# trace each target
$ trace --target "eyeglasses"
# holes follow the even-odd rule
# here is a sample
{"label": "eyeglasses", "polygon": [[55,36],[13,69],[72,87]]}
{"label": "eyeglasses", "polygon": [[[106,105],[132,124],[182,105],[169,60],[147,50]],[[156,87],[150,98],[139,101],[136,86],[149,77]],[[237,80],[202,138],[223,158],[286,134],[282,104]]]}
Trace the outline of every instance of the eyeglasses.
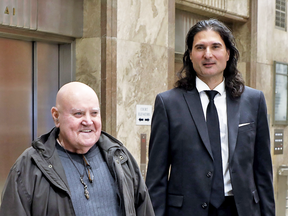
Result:
{"label": "eyeglasses", "polygon": [[91,184],[93,182],[94,178],[93,172],[91,167],[88,161],[83,154],[83,159],[85,164],[86,170],[87,175],[90,182]]}

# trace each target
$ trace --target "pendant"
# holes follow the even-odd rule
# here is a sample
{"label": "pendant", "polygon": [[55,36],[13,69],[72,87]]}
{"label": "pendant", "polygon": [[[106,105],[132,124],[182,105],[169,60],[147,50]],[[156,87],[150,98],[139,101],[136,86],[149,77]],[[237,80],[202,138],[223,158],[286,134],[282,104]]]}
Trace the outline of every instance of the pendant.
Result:
{"label": "pendant", "polygon": [[86,187],[85,189],[84,187],[84,194],[87,200],[89,199],[89,192]]}
{"label": "pendant", "polygon": [[84,181],[82,177],[80,177],[80,180],[84,187],[84,194],[87,200],[89,199],[89,192],[87,188],[88,188],[86,183]]}

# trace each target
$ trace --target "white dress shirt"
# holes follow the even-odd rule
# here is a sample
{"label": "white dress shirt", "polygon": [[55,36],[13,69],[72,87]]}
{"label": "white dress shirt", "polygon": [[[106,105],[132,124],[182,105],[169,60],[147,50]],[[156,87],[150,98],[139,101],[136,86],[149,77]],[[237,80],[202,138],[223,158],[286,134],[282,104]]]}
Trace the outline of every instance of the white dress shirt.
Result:
{"label": "white dress shirt", "polygon": [[[233,194],[229,169],[229,163],[228,161],[229,157],[228,134],[227,117],[227,113],[226,92],[225,88],[224,79],[220,84],[213,89],[214,90],[219,92],[220,93],[215,96],[214,101],[217,110],[219,121],[220,132],[221,146],[222,164],[223,172],[224,188],[225,196],[229,196],[233,195]],[[206,112],[209,101],[209,99],[205,92],[207,90],[211,90],[206,83],[205,83],[200,79],[196,76],[196,87],[199,93],[205,118],[206,120]]]}

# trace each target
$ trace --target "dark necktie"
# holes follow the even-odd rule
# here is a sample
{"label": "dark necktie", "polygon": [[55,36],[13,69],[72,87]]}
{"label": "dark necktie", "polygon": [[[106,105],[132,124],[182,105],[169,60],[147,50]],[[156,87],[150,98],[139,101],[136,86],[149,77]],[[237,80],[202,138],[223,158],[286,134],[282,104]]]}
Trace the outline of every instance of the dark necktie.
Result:
{"label": "dark necktie", "polygon": [[208,96],[210,101],[207,108],[206,117],[206,122],[208,130],[209,135],[210,143],[212,150],[214,161],[214,173],[212,183],[212,188],[211,193],[210,202],[214,207],[218,208],[223,202],[225,198],[224,191],[223,175],[222,168],[221,146],[220,133],[219,123],[217,111],[216,107],[214,103],[214,99],[215,95],[219,92],[212,90],[210,91],[205,91],[205,92]]}

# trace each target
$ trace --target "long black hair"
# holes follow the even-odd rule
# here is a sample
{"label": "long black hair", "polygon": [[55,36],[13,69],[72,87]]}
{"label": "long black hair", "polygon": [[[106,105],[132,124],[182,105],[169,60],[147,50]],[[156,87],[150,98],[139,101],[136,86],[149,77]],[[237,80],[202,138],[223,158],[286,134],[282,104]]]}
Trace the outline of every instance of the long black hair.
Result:
{"label": "long black hair", "polygon": [[225,70],[224,69],[225,85],[226,90],[235,98],[240,97],[244,90],[244,81],[240,73],[237,68],[237,64],[239,56],[239,52],[236,46],[235,39],[231,31],[221,22],[215,19],[201,20],[192,27],[191,27],[186,37],[186,50],[183,57],[183,66],[179,72],[177,73],[179,80],[175,83],[175,87],[182,88],[188,90],[192,90],[196,85],[196,72],[190,59],[190,52],[192,51],[192,47],[195,35],[200,32],[206,30],[212,30],[218,33],[224,42],[227,50],[229,50],[230,53]]}

